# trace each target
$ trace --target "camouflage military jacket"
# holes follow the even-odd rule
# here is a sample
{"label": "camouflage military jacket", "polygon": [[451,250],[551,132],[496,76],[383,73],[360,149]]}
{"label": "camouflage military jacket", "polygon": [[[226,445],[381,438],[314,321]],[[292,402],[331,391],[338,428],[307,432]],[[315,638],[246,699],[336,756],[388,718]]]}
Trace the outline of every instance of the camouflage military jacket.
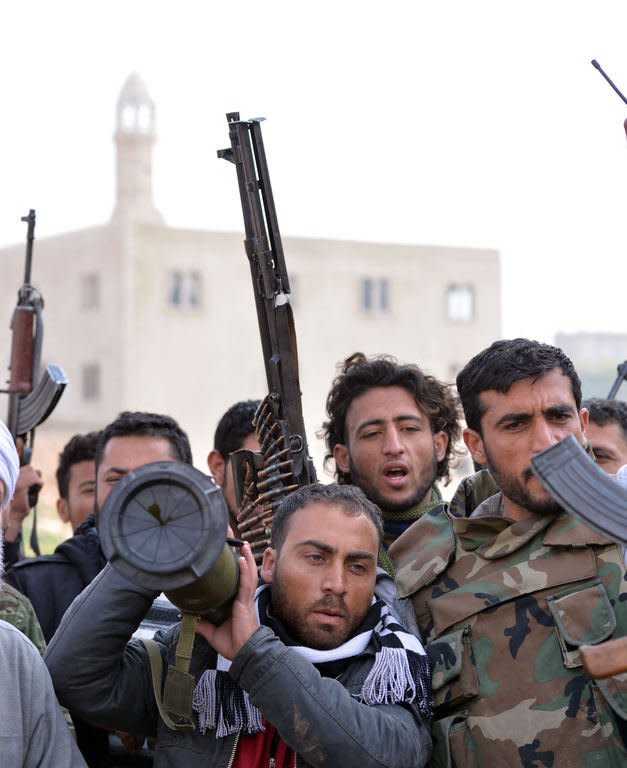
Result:
{"label": "camouflage military jacket", "polygon": [[43,656],[45,649],[45,642],[41,628],[30,600],[5,582],[0,582],[0,618],[14,626],[30,639]]}
{"label": "camouflage military jacket", "polygon": [[434,766],[493,767],[627,766],[627,755],[618,731],[627,732],[627,674],[594,682],[584,674],[578,647],[625,635],[627,628],[627,587],[624,564],[619,548],[567,515],[515,522],[493,514],[501,501],[498,493],[480,506],[478,517],[456,517],[441,507],[427,514],[398,539],[390,551],[397,564],[397,587],[402,598],[410,598],[432,662],[434,697],[437,707],[434,723]]}

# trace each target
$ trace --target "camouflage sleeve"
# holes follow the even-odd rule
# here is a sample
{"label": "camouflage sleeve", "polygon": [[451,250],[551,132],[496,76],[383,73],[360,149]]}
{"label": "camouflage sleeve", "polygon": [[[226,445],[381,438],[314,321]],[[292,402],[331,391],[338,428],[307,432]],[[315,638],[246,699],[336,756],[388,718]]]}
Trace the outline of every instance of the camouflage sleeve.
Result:
{"label": "camouflage sleeve", "polygon": [[43,656],[46,646],[44,636],[33,607],[29,599],[6,583],[2,583],[0,587],[0,618],[13,625],[29,638]]}

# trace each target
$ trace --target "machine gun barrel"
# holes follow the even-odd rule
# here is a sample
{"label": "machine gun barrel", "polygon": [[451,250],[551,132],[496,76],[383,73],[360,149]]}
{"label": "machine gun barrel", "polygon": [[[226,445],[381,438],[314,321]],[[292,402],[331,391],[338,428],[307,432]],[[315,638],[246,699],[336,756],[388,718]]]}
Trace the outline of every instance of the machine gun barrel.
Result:
{"label": "machine gun barrel", "polygon": [[[316,481],[315,468],[309,455],[303,419],[295,327],[290,299],[290,283],[285,261],[261,130],[262,119],[241,120],[238,112],[227,113],[231,147],[218,151],[218,156],[235,163],[245,231],[245,250],[249,261],[269,396],[264,399],[254,420],[263,452],[240,456],[232,454],[237,497],[241,507],[253,513],[257,506],[299,487]],[[290,470],[269,469],[276,460],[278,450],[291,464]],[[256,490],[252,497],[248,491],[251,487]],[[264,482],[261,488],[257,488],[257,480]]]}

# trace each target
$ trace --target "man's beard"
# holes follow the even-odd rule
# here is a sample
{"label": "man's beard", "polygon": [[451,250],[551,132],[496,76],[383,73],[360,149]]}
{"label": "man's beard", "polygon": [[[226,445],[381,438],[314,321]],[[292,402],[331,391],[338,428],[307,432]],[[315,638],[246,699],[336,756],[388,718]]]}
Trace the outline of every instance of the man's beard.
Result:
{"label": "man's beard", "polygon": [[488,450],[484,442],[484,448],[488,462],[488,466],[494,480],[505,497],[517,505],[530,512],[540,515],[555,515],[561,511],[559,504],[547,494],[546,498],[534,498],[527,489],[524,483],[533,477],[533,472],[529,466],[522,473],[522,480],[515,475],[503,471]]}
{"label": "man's beard", "polygon": [[436,480],[437,470],[437,457],[434,445],[431,464],[421,469],[417,479],[418,484],[410,496],[398,501],[389,498],[378,491],[367,477],[361,475],[349,455],[349,467],[351,483],[359,487],[371,501],[377,505],[383,512],[394,513],[404,512],[420,504],[433,486]]}
{"label": "man's beard", "polygon": [[[368,605],[364,610],[363,615],[350,617],[343,630],[338,632],[326,631],[322,628],[311,631],[307,628],[299,611],[295,606],[282,584],[282,578],[279,574],[276,564],[273,573],[271,588],[271,607],[274,618],[280,621],[288,635],[299,645],[318,650],[330,650],[340,646],[353,635],[363,620],[368,610]],[[330,595],[305,608],[309,611],[324,608],[344,611],[346,616],[348,612],[346,606],[341,598],[335,599]]]}

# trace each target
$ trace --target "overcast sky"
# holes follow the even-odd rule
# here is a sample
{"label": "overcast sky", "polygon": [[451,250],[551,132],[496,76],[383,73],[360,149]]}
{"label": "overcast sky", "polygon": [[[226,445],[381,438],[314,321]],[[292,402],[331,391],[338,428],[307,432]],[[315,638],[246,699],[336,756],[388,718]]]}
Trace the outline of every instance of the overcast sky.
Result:
{"label": "overcast sky", "polygon": [[25,229],[19,218],[35,206],[40,237],[106,222],[113,206],[114,175],[113,156],[114,107],[128,73],[138,71],[156,103],[158,139],[154,162],[155,201],[169,225],[204,229],[241,230],[241,215],[232,168],[216,158],[216,150],[229,144],[224,112],[239,110],[244,117],[266,115],[264,135],[281,229],[287,235],[494,248],[502,254],[504,336],[525,335],[551,341],[556,331],[626,331],[627,249],[627,144],[623,126],[627,107],[589,63],[595,57],[627,95],[627,6],[625,2],[542,0],[370,2],[366,0],[263,2],[57,1],[2,4],[0,45],[3,105],[0,133],[0,246],[23,240]]}

